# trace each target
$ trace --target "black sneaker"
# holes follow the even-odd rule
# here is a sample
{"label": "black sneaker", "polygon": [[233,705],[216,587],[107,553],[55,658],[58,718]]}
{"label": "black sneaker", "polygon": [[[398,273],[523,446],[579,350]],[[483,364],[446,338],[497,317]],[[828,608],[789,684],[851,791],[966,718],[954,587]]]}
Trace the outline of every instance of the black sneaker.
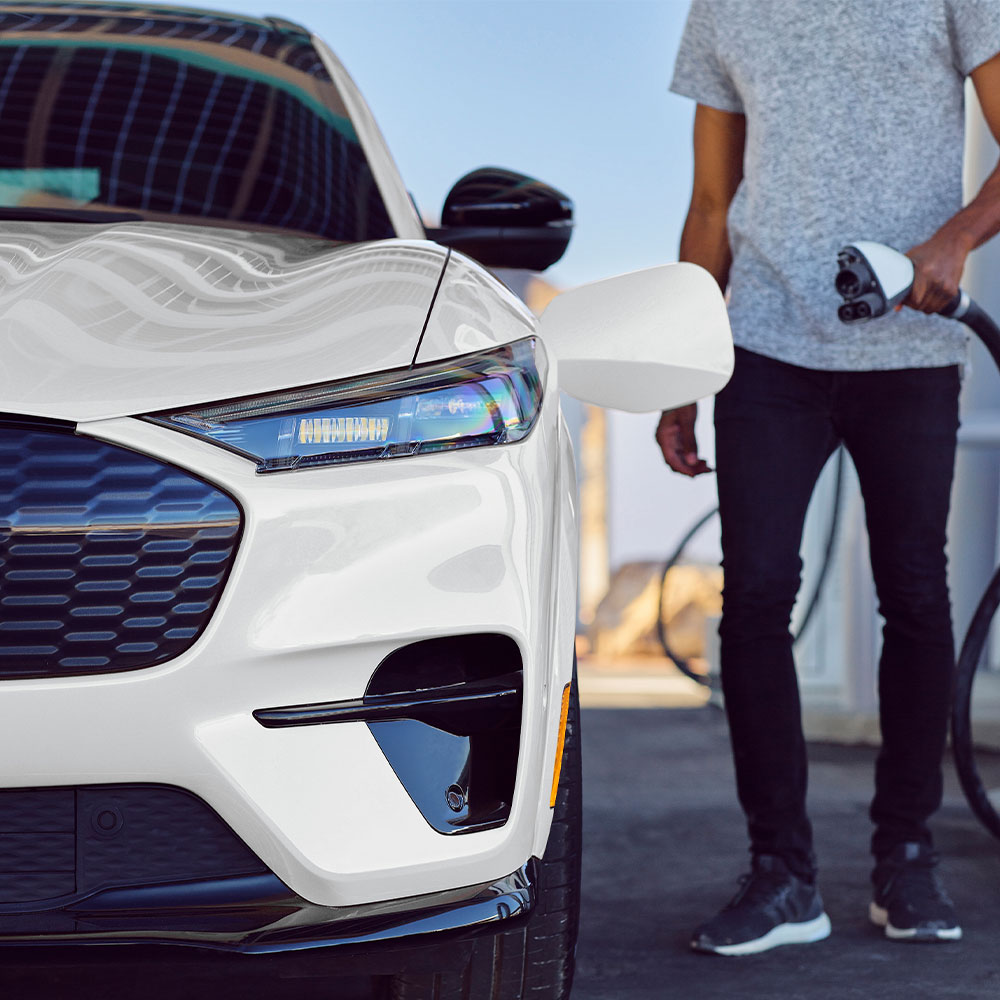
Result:
{"label": "black sneaker", "polygon": [[871,922],[885,929],[886,937],[895,940],[925,942],[959,940],[962,935],[952,902],[941,885],[936,870],[939,855],[920,843],[903,843],[896,846],[888,856],[877,864],[872,874],[874,897],[869,910]]}
{"label": "black sneaker", "polygon": [[792,874],[781,857],[762,855],[754,858],[752,871],[741,878],[741,887],[731,901],[713,918],[696,928],[690,945],[695,950],[729,956],[736,956],[759,953],[780,945],[817,942],[829,936],[831,925],[817,888]]}

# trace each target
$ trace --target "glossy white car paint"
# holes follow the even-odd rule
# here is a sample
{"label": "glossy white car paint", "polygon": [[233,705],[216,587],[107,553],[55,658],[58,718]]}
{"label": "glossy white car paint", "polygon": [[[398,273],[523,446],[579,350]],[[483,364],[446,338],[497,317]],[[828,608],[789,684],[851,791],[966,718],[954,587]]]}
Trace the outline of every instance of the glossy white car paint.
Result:
{"label": "glossy white car paint", "polygon": [[585,285],[554,297],[539,320],[539,334],[560,363],[560,388],[579,398],[595,404],[637,413],[687,404],[719,391],[727,382],[733,370],[733,347],[725,302],[717,283],[705,269],[686,262],[648,268]]}
{"label": "glossy white car paint", "polygon": [[[539,422],[526,440],[515,445],[259,476],[253,463],[200,440],[134,418],[144,412],[406,365],[413,356],[447,254],[435,245],[400,241],[329,250],[296,240],[135,222],[110,229],[18,224],[0,238],[0,337],[7,362],[2,379],[2,410],[78,421],[78,433],[124,445],[202,475],[238,498],[246,523],[235,566],[210,625],[192,649],[162,667],[98,677],[5,681],[0,710],[0,787],[151,780],[188,788],[203,797],[293,890],[317,904],[349,905],[440,890],[502,877],[545,849],[561,689],[570,677],[575,616],[576,540],[574,460],[557,405],[556,363],[551,363]],[[524,657],[525,701],[518,780],[510,819],[502,829],[445,837],[425,823],[363,722],[269,731],[252,719],[255,708],[361,698],[377,664],[392,650],[420,638],[486,630],[510,634]],[[451,253],[418,355],[420,363],[530,336],[536,322],[518,300],[477,264]],[[666,406],[676,386],[663,382],[661,399]]]}
{"label": "glossy white car paint", "polygon": [[[480,265],[458,253],[452,252],[420,345],[416,361],[421,364],[487,349],[534,335],[537,328],[537,319],[516,296]],[[551,351],[546,352],[550,366],[557,362]]]}
{"label": "glossy white car paint", "polygon": [[[100,677],[5,682],[0,709],[0,787],[86,782],[155,781],[187,787],[204,798],[293,890],[317,903],[347,905],[483,882],[514,871],[546,840],[558,697],[570,674],[574,622],[571,467],[555,465],[552,455],[569,456],[555,406],[549,405],[531,435],[518,445],[258,477],[251,462],[166,428],[127,418],[80,424],[79,432],[143,451],[212,479],[240,500],[246,524],[235,566],[213,620],[194,647],[165,666]],[[420,816],[363,722],[268,731],[250,716],[256,708],[362,697],[374,667],[393,649],[417,638],[485,630],[510,634],[523,650],[525,701],[519,777],[510,821],[501,829],[459,836],[441,836]]]}
{"label": "glossy white car paint", "polygon": [[318,240],[200,227],[141,222],[104,226],[7,222],[0,228],[0,410],[68,420],[92,420],[186,406],[410,365],[448,252],[432,243],[396,240],[337,247]]}
{"label": "glossy white car paint", "polygon": [[[575,618],[575,481],[551,366],[541,418],[527,441],[511,446],[259,477],[253,463],[199,440],[134,418],[146,412],[405,366],[413,357],[448,252],[433,244],[395,241],[334,249],[316,241],[145,222],[102,227],[17,223],[0,235],[0,344],[6,361],[0,380],[0,410],[76,421],[78,433],[118,443],[202,475],[238,498],[246,523],[235,567],[208,629],[189,651],[162,667],[96,677],[5,682],[0,709],[0,787],[153,780],[190,789],[203,797],[292,889],[313,902],[342,905],[411,895],[502,878],[545,847],[561,688],[569,679]],[[443,837],[424,821],[363,723],[268,731],[252,718],[253,709],[361,697],[377,664],[392,650],[420,638],[486,630],[510,634],[521,646],[525,671],[523,740],[512,816],[503,829]],[[530,335],[535,321],[512,295],[478,266],[451,255],[426,349],[447,357]]]}

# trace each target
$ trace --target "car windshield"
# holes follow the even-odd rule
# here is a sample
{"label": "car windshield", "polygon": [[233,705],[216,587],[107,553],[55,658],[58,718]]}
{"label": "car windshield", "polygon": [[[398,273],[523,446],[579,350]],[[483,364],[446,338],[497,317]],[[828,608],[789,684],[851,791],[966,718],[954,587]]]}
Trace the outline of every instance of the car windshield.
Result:
{"label": "car windshield", "polygon": [[137,4],[55,3],[3,4],[0,20],[0,218],[59,218],[94,221],[134,218],[292,232],[351,242],[393,237],[392,225],[342,97],[307,34],[295,25]]}

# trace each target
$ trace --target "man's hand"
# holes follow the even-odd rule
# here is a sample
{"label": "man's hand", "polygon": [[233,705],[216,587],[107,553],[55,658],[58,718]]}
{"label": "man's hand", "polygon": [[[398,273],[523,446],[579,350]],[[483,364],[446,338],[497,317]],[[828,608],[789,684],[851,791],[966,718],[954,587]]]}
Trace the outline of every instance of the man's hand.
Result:
{"label": "man's hand", "polygon": [[[679,260],[698,264],[710,272],[724,292],[727,285],[732,255],[728,237],[727,218],[728,209],[742,180],[746,129],[746,116],[697,104],[694,125],[694,180],[691,201],[681,237]],[[676,472],[691,478],[712,471],[706,462],[698,457],[694,428],[697,411],[697,403],[662,412],[655,436],[667,465]]]}
{"label": "man's hand", "polygon": [[655,433],[655,437],[666,463],[673,470],[687,476],[692,477],[712,471],[705,461],[698,457],[694,428],[697,411],[697,404],[693,403],[686,406],[663,412]]}
{"label": "man's hand", "polygon": [[926,313],[936,313],[947,306],[958,294],[962,272],[971,247],[961,232],[954,236],[942,229],[929,240],[909,250],[906,255],[913,262],[915,274],[912,290],[903,304]]}
{"label": "man's hand", "polygon": [[[929,240],[911,249],[907,254],[914,264],[915,278],[912,290],[904,304],[920,311],[933,313],[948,305],[958,292],[961,275],[968,254],[1000,231],[1000,163],[998,163],[974,199],[940,228]],[[1000,53],[972,70],[971,75],[987,125],[996,140],[1000,143]]]}

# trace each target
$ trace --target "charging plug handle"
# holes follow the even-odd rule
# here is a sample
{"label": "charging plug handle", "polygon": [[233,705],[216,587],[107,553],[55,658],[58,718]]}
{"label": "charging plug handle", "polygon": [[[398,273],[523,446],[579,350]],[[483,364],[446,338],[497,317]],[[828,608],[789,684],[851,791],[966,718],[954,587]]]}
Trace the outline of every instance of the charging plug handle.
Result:
{"label": "charging plug handle", "polygon": [[902,253],[881,243],[860,240],[843,248],[838,254],[838,272],[835,278],[835,286],[845,304],[838,310],[841,321],[848,323],[868,320],[885,314],[905,299],[911,290],[914,276],[913,262]]}
{"label": "charging plug handle", "polygon": [[[836,290],[844,301],[838,309],[838,316],[843,323],[861,322],[882,315],[905,298],[912,286],[912,264],[904,255],[884,245],[865,241],[843,247],[838,254],[838,272],[834,280]],[[961,321],[978,336],[1000,370],[1000,329],[991,317],[961,289],[951,302],[939,312],[942,316]],[[888,298],[884,287],[887,282],[893,295]],[[881,267],[882,281],[878,274]]]}
{"label": "charging plug handle", "polygon": [[865,255],[852,246],[847,246],[838,253],[838,272],[835,278],[835,288],[844,301],[838,310],[838,318],[845,324],[865,321],[884,314],[887,310],[887,301],[874,271]]}

